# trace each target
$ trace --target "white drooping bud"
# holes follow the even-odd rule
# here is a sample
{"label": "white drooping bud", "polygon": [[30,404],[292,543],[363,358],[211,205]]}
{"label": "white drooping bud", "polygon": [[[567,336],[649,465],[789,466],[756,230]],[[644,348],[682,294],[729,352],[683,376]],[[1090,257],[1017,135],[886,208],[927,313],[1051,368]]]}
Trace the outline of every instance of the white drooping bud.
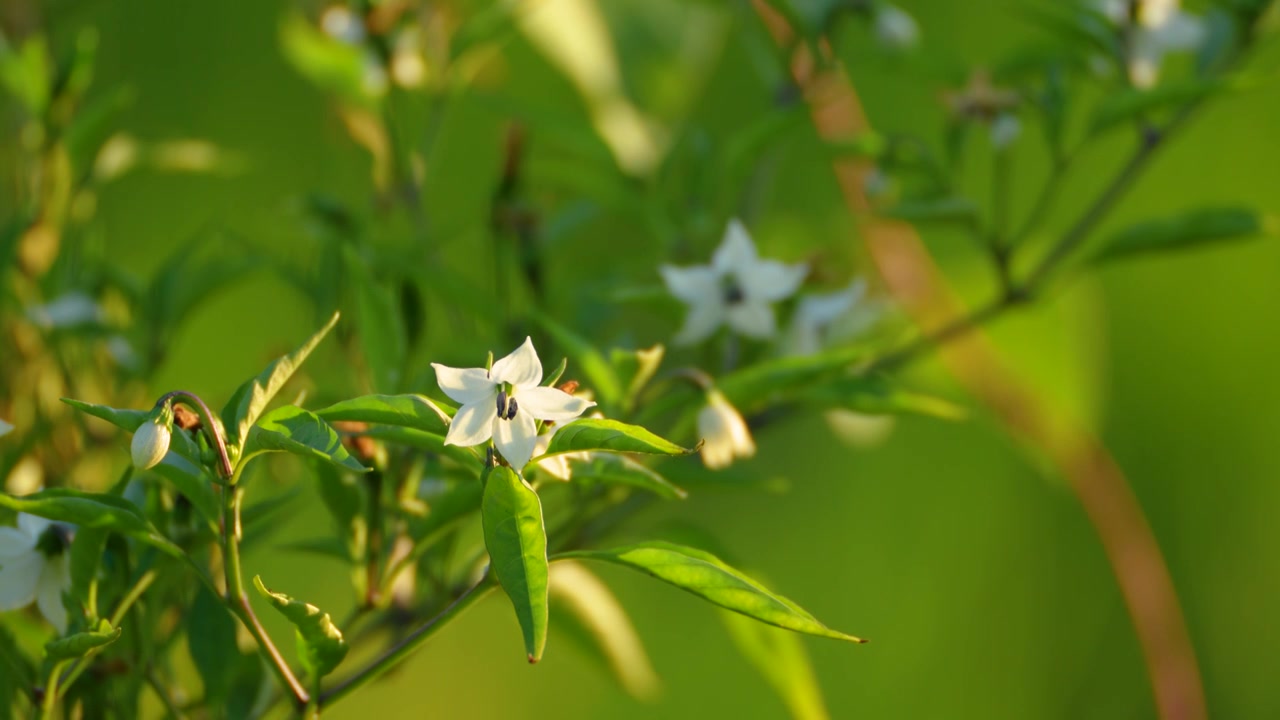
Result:
{"label": "white drooping bud", "polygon": [[746,423],[740,414],[718,390],[713,389],[707,392],[708,404],[699,412],[697,420],[698,431],[704,442],[701,452],[704,465],[712,469],[721,469],[729,466],[737,458],[745,458],[753,456],[757,450]]}
{"label": "white drooping bud", "polygon": [[913,48],[917,44],[919,37],[919,30],[916,21],[910,14],[894,5],[886,3],[879,6],[875,13],[874,22],[874,31],[879,42],[890,49],[899,50],[905,50]]}
{"label": "white drooping bud", "polygon": [[160,463],[168,451],[170,445],[172,416],[171,412],[162,412],[151,415],[135,432],[131,444],[131,452],[133,464],[137,470],[149,469]]}

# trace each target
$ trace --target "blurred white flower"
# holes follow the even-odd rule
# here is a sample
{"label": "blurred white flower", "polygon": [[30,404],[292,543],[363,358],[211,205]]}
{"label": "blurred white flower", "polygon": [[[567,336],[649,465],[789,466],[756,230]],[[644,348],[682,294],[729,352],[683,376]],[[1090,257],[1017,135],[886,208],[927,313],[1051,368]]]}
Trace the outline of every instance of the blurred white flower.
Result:
{"label": "blurred white flower", "polygon": [[448,397],[461,404],[449,427],[444,444],[471,446],[483,443],[492,438],[498,450],[513,468],[520,472],[532,457],[537,440],[536,419],[563,422],[574,419],[596,403],[576,397],[556,388],[539,386],[544,371],[529,337],[525,342],[508,356],[494,362],[491,369],[477,368],[459,369],[432,362],[440,388]]}
{"label": "blurred white flower", "polygon": [[1137,88],[1146,89],[1154,86],[1158,80],[1160,66],[1165,55],[1172,52],[1196,50],[1205,40],[1207,33],[1204,21],[1199,17],[1182,11],[1179,0],[1097,0],[1095,7],[1119,27],[1126,28],[1131,24],[1130,3],[1136,3],[1136,23],[1129,34],[1128,68],[1131,81]]}
{"label": "blurred white flower", "polygon": [[169,423],[164,418],[157,416],[144,421],[135,431],[131,443],[131,454],[134,467],[139,470],[149,469],[160,463],[168,451],[170,445],[171,433]]}
{"label": "blurred white flower", "polygon": [[885,310],[884,303],[867,297],[867,284],[865,278],[856,278],[844,289],[830,293],[807,295],[800,300],[792,319],[784,346],[786,354],[799,356],[815,354],[831,344],[852,339],[866,331],[883,317]]}
{"label": "blurred white flower", "polygon": [[0,419],[0,437],[9,434],[14,428],[14,426],[4,420]]}
{"label": "blurred white flower", "polygon": [[865,449],[883,444],[891,434],[896,424],[896,419],[889,415],[872,415],[842,408],[833,408],[823,412],[823,417],[831,431],[843,442],[852,446]]}
{"label": "blurred white flower", "polygon": [[895,5],[888,3],[881,3],[875,11],[874,22],[874,31],[879,42],[890,49],[899,50],[912,49],[919,41],[919,29],[914,17]]}
{"label": "blurred white flower", "polygon": [[97,322],[102,318],[102,309],[91,297],[83,293],[73,292],[61,296],[46,304],[31,306],[26,309],[26,315],[32,323],[45,330],[59,329],[84,325]]}
{"label": "blurred white flower", "polygon": [[67,614],[62,602],[62,594],[71,584],[69,557],[64,536],[50,521],[24,513],[18,513],[16,527],[0,527],[0,611],[21,609],[35,601],[44,617],[62,634],[67,630]]}
{"label": "blurred white flower", "polygon": [[701,409],[697,417],[697,429],[704,442],[701,451],[703,461],[705,466],[712,469],[721,469],[729,466],[737,458],[750,458],[756,453],[756,447],[745,421],[740,414],[718,390],[712,389],[707,392],[708,404]]}
{"label": "blurred white flower", "polygon": [[991,143],[998,150],[1002,150],[1010,146],[1021,135],[1021,123],[1017,116],[1011,113],[1000,113],[992,123],[989,130]]}
{"label": "blurred white flower", "polygon": [[320,19],[321,29],[329,36],[344,43],[351,45],[358,45],[363,43],[366,37],[365,25],[361,19],[348,8],[342,5],[331,5],[322,12]]}
{"label": "blurred white flower", "polygon": [[723,324],[745,336],[761,339],[773,336],[776,332],[776,320],[771,303],[782,300],[794,294],[803,281],[808,269],[804,263],[789,265],[778,261],[759,258],[755,247],[744,226],[736,219],[730,222],[722,242],[714,254],[710,265],[684,268],[664,265],[659,269],[670,293],[690,306],[684,325],[675,338],[677,344],[691,344],[705,339]]}
{"label": "blurred white flower", "polygon": [[406,29],[397,34],[394,44],[390,64],[391,77],[397,85],[406,88],[413,88],[422,86],[425,82],[428,68],[424,59],[420,40],[416,29]]}

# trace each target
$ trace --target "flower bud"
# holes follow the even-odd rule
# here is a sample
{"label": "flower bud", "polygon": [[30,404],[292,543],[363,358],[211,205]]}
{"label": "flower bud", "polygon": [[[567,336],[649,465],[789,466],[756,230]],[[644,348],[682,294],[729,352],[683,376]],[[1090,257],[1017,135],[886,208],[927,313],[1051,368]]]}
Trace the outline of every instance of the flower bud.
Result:
{"label": "flower bud", "polygon": [[699,412],[697,420],[698,431],[704,442],[701,452],[704,465],[712,469],[721,469],[727,467],[738,457],[745,458],[753,456],[757,450],[745,421],[739,413],[718,390],[712,389],[707,394],[708,404]]}
{"label": "flower bud", "polygon": [[136,469],[143,470],[151,468],[160,463],[163,458],[168,451],[171,437],[171,431],[168,425],[162,418],[154,417],[140,425],[134,434],[131,445],[132,460]]}

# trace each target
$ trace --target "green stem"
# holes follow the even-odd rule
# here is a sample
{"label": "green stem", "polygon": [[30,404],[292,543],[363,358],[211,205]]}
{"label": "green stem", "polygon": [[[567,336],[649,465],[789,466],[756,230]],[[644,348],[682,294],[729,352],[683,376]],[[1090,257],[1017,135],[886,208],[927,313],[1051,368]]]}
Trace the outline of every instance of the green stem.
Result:
{"label": "green stem", "polygon": [[240,504],[243,493],[233,478],[228,486],[224,487],[224,511],[222,527],[222,544],[226,585],[227,590],[225,600],[228,608],[242,623],[257,643],[260,652],[273,670],[282,684],[291,692],[297,706],[303,706],[310,700],[309,695],[271,640],[256,616],[245,592],[239,549],[240,519]]}
{"label": "green stem", "polygon": [[149,670],[146,675],[146,679],[148,684],[165,709],[166,715],[170,720],[184,720],[185,716],[179,708],[174,700],[155,674],[154,670]]}
{"label": "green stem", "polygon": [[220,469],[222,477],[230,479],[233,475],[233,470],[226,447],[225,441],[219,429],[219,425],[215,423],[214,416],[202,399],[193,393],[179,390],[167,393],[158,400],[155,405],[159,406],[171,401],[176,400],[189,407],[197,413],[201,420],[202,428],[219,453]]}
{"label": "green stem", "polygon": [[[149,570],[138,578],[123,597],[110,617],[109,621],[112,627],[119,627],[127,613],[142,595],[153,583],[157,577],[157,571]],[[71,668],[61,680],[59,685],[64,688],[70,687],[89,666],[101,648],[95,648],[73,662]]]}
{"label": "green stem", "polygon": [[54,716],[54,711],[56,707],[59,690],[59,680],[62,669],[68,661],[64,660],[55,664],[50,673],[49,680],[45,689],[45,694],[41,703],[39,715],[38,716],[40,720],[52,720]]}
{"label": "green stem", "polygon": [[406,658],[423,645],[435,632],[455,619],[497,584],[492,575],[486,575],[481,581],[462,594],[442,612],[416,629],[365,667],[320,696],[319,705],[327,707],[354,691],[369,683]]}

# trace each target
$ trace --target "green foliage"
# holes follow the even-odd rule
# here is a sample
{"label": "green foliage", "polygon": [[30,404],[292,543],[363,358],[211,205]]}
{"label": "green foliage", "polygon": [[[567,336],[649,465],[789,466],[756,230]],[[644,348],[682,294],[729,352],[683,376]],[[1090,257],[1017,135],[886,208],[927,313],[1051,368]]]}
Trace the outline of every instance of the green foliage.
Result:
{"label": "green foliage", "polygon": [[119,639],[123,629],[117,627],[113,628],[110,622],[103,618],[98,624],[96,628],[92,630],[73,634],[67,637],[50,642],[45,645],[46,659],[54,664],[61,661],[79,658],[98,648],[108,645]]}
{"label": "green foliage", "polygon": [[206,696],[211,704],[221,705],[228,699],[241,659],[241,654],[236,642],[236,622],[226,610],[221,601],[206,588],[198,587],[186,621],[187,645],[191,658],[201,678]]}
{"label": "green foliage", "polygon": [[511,469],[498,466],[489,473],[485,484],[481,508],[485,546],[490,558],[490,569],[511,601],[522,630],[527,657],[531,664],[541,659],[546,643],[548,620],[548,575],[547,542],[541,503],[536,493]]}
{"label": "green foliage", "polygon": [[637,453],[663,455],[682,455],[693,452],[657,436],[641,427],[612,420],[587,418],[573,421],[557,430],[544,456],[575,452],[590,451],[621,453]]}
{"label": "green foliage", "polygon": [[773,593],[709,553],[669,543],[654,541],[608,550],[573,551],[559,554],[557,558],[577,558],[609,562],[643,572],[722,607],[771,625],[802,633],[858,643],[865,642],[859,638],[830,629],[790,600]]}
{"label": "green foliage", "polygon": [[256,589],[277,610],[295,626],[299,657],[307,672],[316,678],[324,677],[333,671],[345,657],[348,651],[348,646],[341,632],[334,624],[328,614],[323,612],[313,605],[296,600],[284,594],[272,592],[267,589],[259,576],[255,576],[253,582]]}
{"label": "green foliage", "polygon": [[184,552],[160,533],[143,515],[135,505],[127,500],[110,494],[90,493],[64,488],[50,488],[22,498],[0,493],[0,507],[41,517],[58,522],[70,523],[83,528],[113,531],[133,538],[175,557],[184,557]]}
{"label": "green foliage", "polygon": [[1103,263],[1135,256],[1195,248],[1219,242],[1251,239],[1278,234],[1276,221],[1251,208],[1240,207],[1201,208],[1169,218],[1135,224],[1107,238],[1091,258],[1094,263]]}
{"label": "green foliage", "polygon": [[350,455],[337,432],[327,423],[315,414],[294,406],[283,406],[263,415],[250,430],[241,457],[242,463],[258,454],[266,452],[286,452],[327,461],[356,472],[365,472],[369,470],[360,461]]}
{"label": "green foliage", "polygon": [[409,394],[405,395],[369,395],[346,400],[317,411],[316,415],[329,422],[347,421],[390,425],[409,428],[440,435],[447,431],[451,415],[437,403],[422,395]]}

